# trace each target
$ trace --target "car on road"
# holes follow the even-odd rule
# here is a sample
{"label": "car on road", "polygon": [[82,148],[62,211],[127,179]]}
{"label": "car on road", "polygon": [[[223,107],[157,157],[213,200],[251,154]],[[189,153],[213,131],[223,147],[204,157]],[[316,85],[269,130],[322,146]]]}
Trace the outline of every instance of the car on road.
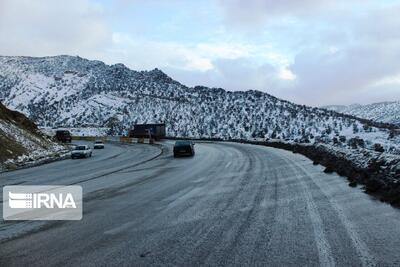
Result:
{"label": "car on road", "polygon": [[65,143],[71,143],[72,139],[72,137],[69,131],[67,130],[57,130],[55,135],[55,139],[60,142]]}
{"label": "car on road", "polygon": [[92,151],[90,147],[91,146],[85,145],[77,145],[79,146],[75,146],[71,153],[71,157],[72,159],[79,158],[87,158],[92,156]]}
{"label": "car on road", "polygon": [[104,149],[105,147],[103,141],[99,140],[94,142],[94,147],[92,148],[97,149]]}
{"label": "car on road", "polygon": [[176,141],[174,146],[173,151],[174,157],[183,156],[193,156],[195,155],[194,144],[192,141],[182,140],[178,140],[180,141]]}

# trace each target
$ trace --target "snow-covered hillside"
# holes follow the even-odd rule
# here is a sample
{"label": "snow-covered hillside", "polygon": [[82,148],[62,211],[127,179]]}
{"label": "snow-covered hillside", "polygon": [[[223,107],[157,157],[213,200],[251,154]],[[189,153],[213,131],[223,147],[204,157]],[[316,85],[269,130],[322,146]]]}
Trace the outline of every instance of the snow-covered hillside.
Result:
{"label": "snow-covered hillside", "polygon": [[99,61],[92,61],[78,57],[63,56],[41,58],[21,57],[0,57],[0,96],[8,107],[23,112],[41,126],[46,127],[110,127],[114,133],[125,133],[134,123],[165,122],[167,126],[167,134],[171,136],[190,137],[209,137],[227,139],[249,139],[257,137],[308,143],[320,142],[340,146],[349,146],[360,138],[365,141],[364,146],[373,148],[376,142],[382,145],[386,151],[400,151],[399,138],[393,131],[372,127],[358,120],[326,110],[299,105],[278,99],[266,93],[257,91],[233,92],[217,88],[197,87],[189,88],[172,79],[158,69],[138,72],[119,64],[109,66]]}
{"label": "snow-covered hillside", "polygon": [[46,159],[50,157],[54,157],[60,153],[67,152],[66,148],[48,139],[40,133],[35,124],[30,121],[22,114],[18,112],[9,110],[0,103],[0,170],[6,169],[8,167],[29,162],[33,162]]}
{"label": "snow-covered hillside", "polygon": [[342,113],[379,122],[390,123],[395,124],[400,126],[400,101],[395,101],[393,102],[383,102],[364,105],[356,104],[351,105],[347,106],[341,105],[336,105],[324,106],[323,108],[336,111]]}

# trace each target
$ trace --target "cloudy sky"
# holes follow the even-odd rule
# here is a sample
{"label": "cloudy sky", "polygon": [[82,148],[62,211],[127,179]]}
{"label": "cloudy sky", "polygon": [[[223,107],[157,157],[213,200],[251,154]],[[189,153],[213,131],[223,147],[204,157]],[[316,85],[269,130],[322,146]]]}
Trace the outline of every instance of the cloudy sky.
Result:
{"label": "cloudy sky", "polygon": [[135,70],[146,70],[158,67],[175,79],[189,86],[200,85],[236,90],[257,89],[298,103],[316,106],[331,104],[367,103],[390,100],[400,100],[400,1],[345,0],[341,1],[321,0],[204,0],[200,1],[184,0],[24,0],[0,0],[0,55],[12,55],[43,56],[64,54],[77,55],[91,59],[99,59],[109,64],[122,63]]}

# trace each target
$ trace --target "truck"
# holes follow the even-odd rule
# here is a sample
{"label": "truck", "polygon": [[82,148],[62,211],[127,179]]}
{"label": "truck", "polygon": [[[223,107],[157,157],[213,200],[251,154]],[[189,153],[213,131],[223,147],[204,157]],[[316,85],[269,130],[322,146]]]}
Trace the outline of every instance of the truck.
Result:
{"label": "truck", "polygon": [[132,129],[129,130],[129,132],[128,136],[132,138],[152,138],[156,140],[159,140],[165,137],[166,133],[165,123],[160,123],[158,124],[138,124],[134,125]]}
{"label": "truck", "polygon": [[55,136],[55,140],[56,140],[63,143],[71,143],[72,139],[72,137],[69,131],[67,130],[57,130]]}

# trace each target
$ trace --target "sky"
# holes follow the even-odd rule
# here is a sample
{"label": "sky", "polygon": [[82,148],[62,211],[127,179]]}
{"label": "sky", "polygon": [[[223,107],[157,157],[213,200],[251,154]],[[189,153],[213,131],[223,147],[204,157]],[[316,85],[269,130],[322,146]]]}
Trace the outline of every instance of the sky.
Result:
{"label": "sky", "polygon": [[317,106],[336,104],[371,103],[375,102],[400,100],[400,1],[358,0],[337,1],[327,0],[216,0],[71,0],[67,1],[49,0],[0,0],[0,55],[19,56],[51,56],[65,54],[100,60],[109,64],[122,63],[134,70],[148,70],[159,68],[176,80],[188,86],[201,85],[235,91],[252,89],[259,90],[296,103]]}

